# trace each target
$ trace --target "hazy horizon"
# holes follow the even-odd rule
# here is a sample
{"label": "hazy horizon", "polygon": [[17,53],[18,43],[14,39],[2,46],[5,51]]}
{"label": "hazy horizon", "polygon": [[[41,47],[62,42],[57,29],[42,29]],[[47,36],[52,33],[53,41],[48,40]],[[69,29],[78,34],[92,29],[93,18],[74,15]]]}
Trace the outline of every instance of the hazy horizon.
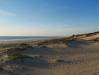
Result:
{"label": "hazy horizon", "polygon": [[0,0],[0,36],[67,36],[74,34],[86,33],[91,32],[99,31],[99,1],[97,0]]}

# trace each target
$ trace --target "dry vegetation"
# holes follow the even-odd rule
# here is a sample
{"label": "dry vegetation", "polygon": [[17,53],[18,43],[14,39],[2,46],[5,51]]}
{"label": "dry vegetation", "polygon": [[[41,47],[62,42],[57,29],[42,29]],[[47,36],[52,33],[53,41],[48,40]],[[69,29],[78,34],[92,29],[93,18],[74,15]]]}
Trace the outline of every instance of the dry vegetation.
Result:
{"label": "dry vegetation", "polygon": [[[99,38],[97,38],[92,42],[93,41],[88,41],[77,38],[77,36],[73,35],[73,36],[66,38],[57,39],[42,41],[37,41],[30,43],[23,43],[17,44],[13,46],[1,46],[0,48],[2,57],[1,55],[0,57],[0,75],[99,75],[99,41],[98,43]],[[4,54],[3,51],[6,51]],[[92,35],[94,34],[90,34],[90,36]],[[79,37],[81,36],[80,34]]]}
{"label": "dry vegetation", "polygon": [[99,42],[99,38],[95,38],[97,39],[93,39],[93,41]]}

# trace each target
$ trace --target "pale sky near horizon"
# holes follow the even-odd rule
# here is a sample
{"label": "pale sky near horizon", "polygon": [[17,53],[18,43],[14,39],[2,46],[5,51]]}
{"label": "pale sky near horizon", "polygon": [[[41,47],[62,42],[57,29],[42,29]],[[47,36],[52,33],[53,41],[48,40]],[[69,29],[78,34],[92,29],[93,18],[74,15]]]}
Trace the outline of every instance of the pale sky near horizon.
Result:
{"label": "pale sky near horizon", "polygon": [[86,33],[90,32],[99,31],[99,0],[0,0],[0,36],[63,36],[75,34],[82,33]]}

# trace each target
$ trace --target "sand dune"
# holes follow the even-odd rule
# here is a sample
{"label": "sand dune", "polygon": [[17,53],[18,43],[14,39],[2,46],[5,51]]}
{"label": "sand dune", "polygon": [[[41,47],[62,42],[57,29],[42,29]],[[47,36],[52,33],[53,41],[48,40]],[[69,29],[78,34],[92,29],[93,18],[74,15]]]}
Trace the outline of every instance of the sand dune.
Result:
{"label": "sand dune", "polygon": [[99,34],[97,34],[95,35],[83,38],[81,39],[88,40],[92,40],[96,38],[99,38]]}
{"label": "sand dune", "polygon": [[[17,46],[13,47],[14,48],[10,47],[11,48],[7,50],[10,50],[9,53],[11,52],[11,55],[9,55],[6,53],[2,56],[0,56],[0,75],[99,75],[99,42],[93,41],[91,39],[95,38],[99,36],[98,34],[94,34],[96,35],[92,35],[85,37],[83,35],[83,40],[80,34],[80,38],[76,37],[77,38],[72,37],[71,39],[71,37],[67,39],[68,38],[57,39],[46,41],[40,42],[40,41],[33,43],[34,42],[29,42],[25,44],[23,44],[17,43]],[[2,47],[1,49],[6,49],[6,45],[4,48]],[[17,53],[19,55],[14,55]],[[62,45],[66,45],[65,47]],[[6,55],[8,55],[9,56],[4,56]],[[89,41],[90,39],[92,41]],[[1,51],[2,54],[2,50]],[[30,45],[32,46],[29,46]],[[54,45],[56,46],[53,46]],[[8,49],[8,46],[7,47]],[[17,48],[18,47],[20,48]],[[13,50],[15,51],[12,51]]]}

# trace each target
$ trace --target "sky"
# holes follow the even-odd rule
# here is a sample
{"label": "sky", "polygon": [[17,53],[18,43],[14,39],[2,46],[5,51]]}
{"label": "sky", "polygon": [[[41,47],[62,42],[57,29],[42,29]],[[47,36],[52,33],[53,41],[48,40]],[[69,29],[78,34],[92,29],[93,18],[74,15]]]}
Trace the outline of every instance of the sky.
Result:
{"label": "sky", "polygon": [[0,36],[65,36],[75,34],[85,33],[99,31],[99,0],[0,0]]}

